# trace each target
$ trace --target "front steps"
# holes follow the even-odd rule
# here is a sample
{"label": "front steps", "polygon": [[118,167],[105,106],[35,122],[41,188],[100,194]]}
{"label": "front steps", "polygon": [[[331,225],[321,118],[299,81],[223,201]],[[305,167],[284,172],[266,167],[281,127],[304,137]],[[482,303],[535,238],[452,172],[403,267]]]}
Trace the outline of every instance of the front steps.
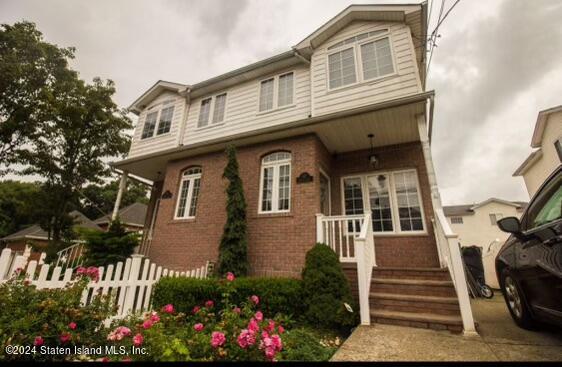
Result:
{"label": "front steps", "polygon": [[453,332],[462,332],[462,322],[459,305],[454,286],[447,269],[435,268],[387,268],[375,267],[373,271],[370,292],[370,306],[371,322],[414,327],[429,328],[439,330],[449,330]]}

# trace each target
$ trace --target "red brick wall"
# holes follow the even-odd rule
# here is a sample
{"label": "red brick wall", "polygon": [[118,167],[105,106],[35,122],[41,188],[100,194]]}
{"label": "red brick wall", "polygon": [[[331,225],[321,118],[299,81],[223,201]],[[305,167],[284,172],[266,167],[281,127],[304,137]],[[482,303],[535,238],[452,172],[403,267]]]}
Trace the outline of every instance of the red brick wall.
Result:
{"label": "red brick wall", "polygon": [[[425,217],[425,227],[428,235],[405,236],[395,236],[375,237],[375,247],[377,266],[400,267],[439,267],[437,250],[431,222],[431,217],[433,212],[430,189],[421,144],[416,142],[391,146],[387,146],[374,150],[379,159],[379,164],[375,171],[387,171],[403,169],[416,169],[419,181]],[[336,155],[333,159],[332,170],[332,215],[342,214],[342,200],[341,177],[349,175],[367,173],[374,170],[370,166],[368,158],[371,150],[365,150]]]}
{"label": "red brick wall", "polygon": [[[237,155],[247,203],[247,210],[249,257],[252,275],[289,276],[300,276],[306,253],[315,243],[315,215],[319,210],[318,162],[322,144],[313,134],[299,137],[239,148]],[[225,153],[219,152],[170,162],[167,167],[162,192],[169,190],[174,196],[170,199],[161,199],[153,239],[149,255],[155,262],[172,268],[187,269],[203,265],[207,260],[217,261],[218,256],[218,247],[226,219],[225,204],[226,200],[225,191],[228,182],[221,177],[226,163]],[[291,179],[291,208],[288,214],[258,214],[261,159],[265,155],[278,149],[292,152]],[[181,172],[194,164],[202,167],[201,187],[195,219],[173,220]],[[296,179],[302,172],[307,172],[314,177],[313,182],[296,184]]]}

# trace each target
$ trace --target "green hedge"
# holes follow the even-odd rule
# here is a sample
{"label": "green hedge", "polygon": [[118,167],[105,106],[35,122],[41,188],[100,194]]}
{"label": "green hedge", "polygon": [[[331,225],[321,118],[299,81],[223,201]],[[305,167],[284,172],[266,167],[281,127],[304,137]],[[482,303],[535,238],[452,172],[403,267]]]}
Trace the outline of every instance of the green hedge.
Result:
{"label": "green hedge", "polygon": [[[304,314],[304,310],[302,287],[302,280],[287,278],[237,278],[232,284],[234,290],[230,300],[236,304],[246,301],[253,295],[258,295],[260,299],[260,309],[267,315],[272,317],[277,314],[281,314],[297,318]],[[171,278],[166,277],[160,280],[155,287],[153,299],[153,306],[157,309],[171,302],[178,311],[188,313],[197,305],[201,306],[206,300],[213,300],[217,306],[221,307],[221,300],[226,281],[217,279]]]}

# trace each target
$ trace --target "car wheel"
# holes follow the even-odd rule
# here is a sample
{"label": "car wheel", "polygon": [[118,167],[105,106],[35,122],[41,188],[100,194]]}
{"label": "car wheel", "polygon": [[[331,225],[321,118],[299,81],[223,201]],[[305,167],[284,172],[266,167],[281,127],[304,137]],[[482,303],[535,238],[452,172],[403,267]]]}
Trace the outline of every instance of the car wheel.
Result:
{"label": "car wheel", "polygon": [[494,294],[493,290],[487,285],[483,284],[485,285],[481,285],[481,293],[484,298],[489,299],[493,298]]}
{"label": "car wheel", "polygon": [[501,282],[502,291],[506,304],[513,319],[517,325],[525,329],[535,329],[535,324],[532,319],[531,314],[526,302],[525,296],[516,280],[508,269],[504,269],[502,273],[502,284]]}

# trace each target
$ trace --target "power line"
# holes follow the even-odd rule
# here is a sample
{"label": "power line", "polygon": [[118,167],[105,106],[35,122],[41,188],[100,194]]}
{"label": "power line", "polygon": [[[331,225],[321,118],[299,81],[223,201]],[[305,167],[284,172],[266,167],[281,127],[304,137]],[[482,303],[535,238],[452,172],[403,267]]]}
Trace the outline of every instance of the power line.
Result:
{"label": "power line", "polygon": [[429,39],[431,43],[430,48],[431,46],[430,55],[426,71],[426,77],[429,73],[429,71],[434,50],[436,46],[436,40],[439,36],[438,31],[440,27],[451,12],[461,0],[456,0],[454,4],[448,9],[446,13],[442,16],[445,0],[442,0],[440,12],[439,16],[438,21],[435,28],[431,34]]}

